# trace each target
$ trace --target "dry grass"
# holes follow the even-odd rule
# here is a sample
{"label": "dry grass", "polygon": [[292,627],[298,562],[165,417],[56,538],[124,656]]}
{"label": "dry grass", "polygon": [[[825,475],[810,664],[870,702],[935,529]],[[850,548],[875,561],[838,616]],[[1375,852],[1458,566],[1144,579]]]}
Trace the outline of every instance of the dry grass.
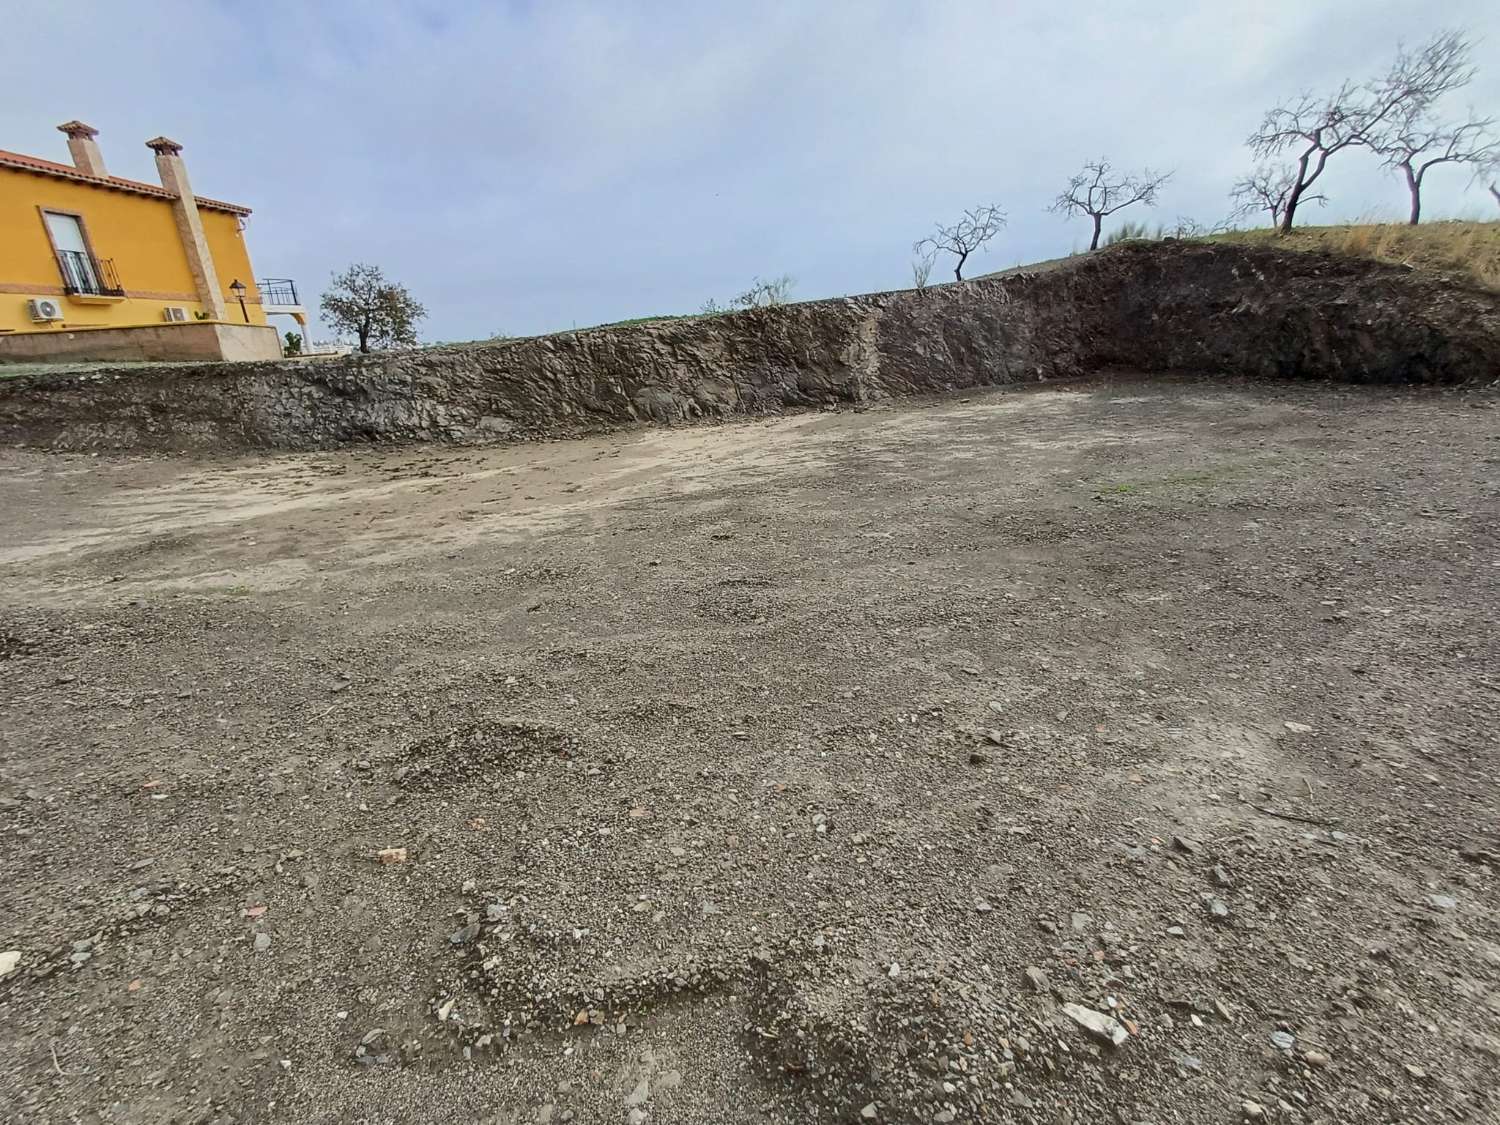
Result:
{"label": "dry grass", "polygon": [[1500,289],[1500,222],[1474,222],[1456,220],[1425,223],[1415,227],[1404,224],[1359,224],[1297,228],[1284,237],[1271,229],[1238,231],[1212,236],[1210,240],[1281,246],[1290,249],[1321,251],[1361,256],[1432,271],[1462,274],[1491,288]]}

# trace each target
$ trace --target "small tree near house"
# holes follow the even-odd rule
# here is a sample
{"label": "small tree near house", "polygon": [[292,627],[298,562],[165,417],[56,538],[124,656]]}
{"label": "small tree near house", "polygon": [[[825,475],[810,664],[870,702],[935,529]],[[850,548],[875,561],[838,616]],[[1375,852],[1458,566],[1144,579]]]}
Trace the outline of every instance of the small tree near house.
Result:
{"label": "small tree near house", "polygon": [[356,262],[342,273],[333,276],[329,289],[321,297],[322,318],[339,334],[353,336],[360,352],[367,353],[374,347],[414,346],[417,342],[416,326],[425,316],[425,308],[411,296],[405,287],[387,280],[379,267]]}
{"label": "small tree near house", "polygon": [[962,281],[962,269],[969,256],[980,248],[1002,230],[1007,222],[1002,210],[995,205],[983,205],[966,210],[959,220],[950,225],[938,224],[933,235],[915,242],[913,252],[920,257],[934,256],[938,252],[952,253],[957,259],[954,271],[956,281]]}
{"label": "small tree near house", "polygon": [[1145,168],[1139,175],[1116,172],[1106,159],[1086,162],[1083,169],[1071,178],[1067,187],[1055,200],[1049,210],[1066,215],[1087,215],[1092,219],[1093,227],[1089,251],[1098,248],[1104,218],[1137,203],[1154,206],[1160,189],[1171,177],[1172,173],[1156,174]]}

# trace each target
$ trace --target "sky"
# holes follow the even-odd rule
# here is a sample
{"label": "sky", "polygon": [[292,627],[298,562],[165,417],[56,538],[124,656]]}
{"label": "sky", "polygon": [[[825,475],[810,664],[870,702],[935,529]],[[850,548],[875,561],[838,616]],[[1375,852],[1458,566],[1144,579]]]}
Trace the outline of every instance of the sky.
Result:
{"label": "sky", "polygon": [[[1253,163],[1243,141],[1277,100],[1384,71],[1401,40],[1413,45],[1445,26],[1469,30],[1480,76],[1452,105],[1500,115],[1500,7],[1491,0],[1229,0],[1189,3],[1172,0],[802,0],[798,2],[479,0],[72,1],[65,6],[0,0],[6,97],[0,100],[0,147],[66,161],[59,123],[76,117],[95,126],[111,173],[156,182],[146,139],[162,133],[180,142],[195,191],[253,207],[247,235],[257,275],[294,278],[312,305],[334,271],[358,260],[378,265],[426,305],[425,342],[529,334],[647,315],[690,312],[743,291],[755,277],[793,276],[798,300],[910,286],[913,242],[972,205],[1000,205],[1009,225],[967,268],[970,276],[1085,248],[1089,223],[1045,210],[1084,160],[1105,156],[1117,166],[1175,171],[1156,211],[1124,211],[1117,219],[1221,221],[1229,211],[1228,189]],[[1331,197],[1307,222],[1405,217],[1405,185],[1364,153],[1338,155],[1318,185]],[[1436,168],[1424,193],[1424,216],[1499,217],[1492,199],[1459,168]]]}

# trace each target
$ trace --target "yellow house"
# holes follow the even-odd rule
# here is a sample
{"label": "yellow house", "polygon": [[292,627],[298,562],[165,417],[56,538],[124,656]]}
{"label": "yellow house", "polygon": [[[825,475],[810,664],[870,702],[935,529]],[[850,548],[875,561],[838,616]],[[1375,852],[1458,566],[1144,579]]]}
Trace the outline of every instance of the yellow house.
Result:
{"label": "yellow house", "polygon": [[259,359],[281,356],[280,337],[267,315],[287,314],[305,329],[306,319],[293,283],[284,279],[255,281],[244,235],[248,207],[194,195],[178,144],[162,136],[146,142],[155,154],[160,186],[108,175],[93,128],[75,120],[58,127],[68,137],[71,165],[0,150],[0,361]]}

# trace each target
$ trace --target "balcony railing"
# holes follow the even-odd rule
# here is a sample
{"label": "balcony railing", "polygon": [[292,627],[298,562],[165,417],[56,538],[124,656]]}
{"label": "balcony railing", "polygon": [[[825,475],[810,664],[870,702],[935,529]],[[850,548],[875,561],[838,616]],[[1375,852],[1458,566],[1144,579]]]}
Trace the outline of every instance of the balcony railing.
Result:
{"label": "balcony railing", "polygon": [[267,278],[256,281],[262,306],[301,306],[294,280],[288,279]]}
{"label": "balcony railing", "polygon": [[124,296],[112,259],[95,259],[83,252],[63,250],[58,252],[58,260],[66,294],[118,297]]}

